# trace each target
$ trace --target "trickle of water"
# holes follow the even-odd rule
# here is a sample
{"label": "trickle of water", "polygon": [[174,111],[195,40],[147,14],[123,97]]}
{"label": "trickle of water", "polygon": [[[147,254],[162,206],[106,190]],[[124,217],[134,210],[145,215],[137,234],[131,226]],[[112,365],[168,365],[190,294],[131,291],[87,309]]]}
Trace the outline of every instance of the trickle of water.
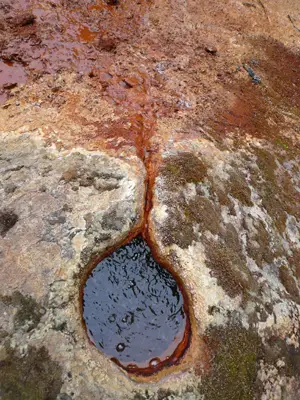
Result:
{"label": "trickle of water", "polygon": [[175,279],[167,270],[163,268],[155,261],[147,244],[141,237],[137,237],[127,244],[121,247],[100,262],[91,273],[86,281],[83,293],[83,317],[90,340],[102,351],[121,366],[129,371],[137,372],[145,370],[157,370],[163,363],[171,360],[173,354],[182,343],[185,337],[187,322],[187,318],[184,308],[184,299]]}

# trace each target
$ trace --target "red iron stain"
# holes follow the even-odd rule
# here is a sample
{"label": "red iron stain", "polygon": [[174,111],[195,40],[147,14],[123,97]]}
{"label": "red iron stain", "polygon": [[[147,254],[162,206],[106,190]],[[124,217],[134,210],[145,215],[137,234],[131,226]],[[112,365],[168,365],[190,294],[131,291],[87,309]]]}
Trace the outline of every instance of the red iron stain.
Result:
{"label": "red iron stain", "polygon": [[94,40],[97,36],[97,32],[93,32],[87,27],[89,26],[84,26],[80,28],[79,34],[79,38],[81,41],[88,42],[93,42]]}

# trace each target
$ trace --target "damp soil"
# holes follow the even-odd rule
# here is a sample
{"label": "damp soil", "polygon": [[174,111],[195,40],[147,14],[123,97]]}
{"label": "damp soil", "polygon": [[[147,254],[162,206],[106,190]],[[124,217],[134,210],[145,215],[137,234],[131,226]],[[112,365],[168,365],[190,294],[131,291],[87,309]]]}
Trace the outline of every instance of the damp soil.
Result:
{"label": "damp soil", "polygon": [[139,235],[127,244],[119,248],[110,255],[97,264],[88,277],[83,288],[83,319],[90,341],[100,350],[120,366],[129,372],[148,376],[164,367],[176,363],[183,354],[188,344],[189,330],[189,321],[182,289],[173,276],[164,268],[155,261],[147,244]]}

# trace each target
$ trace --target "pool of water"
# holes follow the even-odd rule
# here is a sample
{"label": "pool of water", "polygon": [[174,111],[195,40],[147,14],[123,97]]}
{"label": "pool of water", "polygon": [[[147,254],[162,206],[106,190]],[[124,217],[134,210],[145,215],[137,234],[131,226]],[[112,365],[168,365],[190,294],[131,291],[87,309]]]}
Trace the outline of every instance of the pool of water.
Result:
{"label": "pool of water", "polygon": [[100,262],[92,271],[88,277],[83,290],[83,318],[88,335],[91,341],[95,346],[123,368],[136,373],[151,373],[164,365],[178,360],[184,350],[187,334],[187,316],[185,310],[183,295],[174,277],[155,261],[147,244],[141,237],[137,237],[127,244],[121,247]]}

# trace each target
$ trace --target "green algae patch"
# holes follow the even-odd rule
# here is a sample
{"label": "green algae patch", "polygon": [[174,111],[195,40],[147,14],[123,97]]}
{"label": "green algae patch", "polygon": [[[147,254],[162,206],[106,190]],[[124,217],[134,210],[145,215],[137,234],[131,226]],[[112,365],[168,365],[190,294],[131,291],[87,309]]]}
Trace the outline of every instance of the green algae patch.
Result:
{"label": "green algae patch", "polygon": [[254,331],[245,329],[241,325],[232,323],[224,327],[212,327],[206,332],[208,345],[212,352],[212,360],[213,360],[211,373],[207,376],[203,378],[203,382],[200,388],[200,392],[204,394],[206,399],[213,400],[219,400],[221,395],[222,400],[253,400],[255,393],[256,380],[258,369],[258,362],[261,352],[261,342],[259,337]]}
{"label": "green algae patch", "polygon": [[54,400],[56,399],[62,385],[62,370],[59,364],[51,360],[47,351],[44,347],[38,349],[34,347],[29,347],[27,354],[24,356],[8,347],[6,348],[7,356],[0,364],[0,392],[2,400]]}
{"label": "green algae patch", "polygon": [[30,296],[24,296],[18,291],[9,296],[4,296],[0,297],[0,301],[1,301],[8,306],[12,306],[17,308],[17,311],[14,317],[14,324],[15,328],[18,328],[26,326],[28,331],[35,329],[39,322],[41,318],[44,313],[44,308],[34,299]]}

